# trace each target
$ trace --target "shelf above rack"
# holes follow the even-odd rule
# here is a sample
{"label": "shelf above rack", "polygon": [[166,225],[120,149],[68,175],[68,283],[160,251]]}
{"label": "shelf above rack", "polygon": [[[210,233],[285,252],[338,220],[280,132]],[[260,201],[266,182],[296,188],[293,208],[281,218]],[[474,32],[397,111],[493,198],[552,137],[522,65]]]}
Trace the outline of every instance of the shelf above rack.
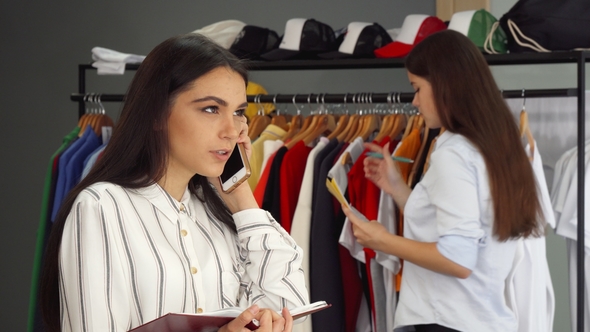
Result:
{"label": "shelf above rack", "polygon": [[[376,58],[372,59],[337,59],[303,60],[263,61],[246,61],[249,70],[256,71],[291,70],[321,70],[344,69],[367,69],[390,68],[404,68],[404,58]],[[590,51],[565,51],[561,52],[539,53],[521,53],[489,55],[484,56],[489,65],[523,65],[546,64],[569,63],[576,63],[582,59],[587,62],[590,57]],[[90,64],[81,64],[79,69],[88,70],[97,70]],[[139,64],[126,64],[126,70],[138,70]]]}

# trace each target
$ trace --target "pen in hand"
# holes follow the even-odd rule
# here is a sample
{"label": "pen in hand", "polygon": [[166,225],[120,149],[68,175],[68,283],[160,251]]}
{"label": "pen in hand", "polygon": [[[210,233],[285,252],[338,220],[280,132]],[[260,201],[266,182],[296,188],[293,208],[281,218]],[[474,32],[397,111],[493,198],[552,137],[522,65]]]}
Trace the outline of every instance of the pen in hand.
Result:
{"label": "pen in hand", "polygon": [[[414,160],[407,158],[395,156],[391,156],[392,159],[396,161],[407,163],[413,163],[414,161]],[[368,152],[365,154],[369,157],[373,157],[376,158],[383,159],[383,155],[381,153],[373,152]]]}

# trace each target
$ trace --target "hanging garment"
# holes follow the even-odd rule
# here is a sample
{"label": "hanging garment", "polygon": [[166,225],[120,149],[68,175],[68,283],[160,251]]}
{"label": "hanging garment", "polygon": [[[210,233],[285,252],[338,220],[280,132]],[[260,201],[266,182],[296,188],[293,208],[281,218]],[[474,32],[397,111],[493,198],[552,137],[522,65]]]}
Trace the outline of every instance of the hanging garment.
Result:
{"label": "hanging garment", "polygon": [[[555,212],[556,226],[556,233],[566,238],[569,273],[569,296],[571,308],[576,307],[578,293],[577,274],[578,267],[577,262],[578,253],[577,250],[577,235],[578,215],[577,211],[578,189],[577,177],[578,172],[577,163],[578,156],[577,147],[565,152],[559,159],[556,165],[551,198]],[[588,267],[590,263],[590,233],[588,220],[588,216],[590,212],[589,205],[590,201],[587,194],[585,195],[584,210],[585,234],[584,239],[585,243],[584,254],[585,268],[584,275],[585,277],[583,290],[585,301],[590,300],[590,292],[588,286],[590,282],[590,274]],[[586,193],[590,192],[590,140],[585,143],[585,168],[584,189]],[[585,305],[584,316],[584,329],[590,329],[590,308]],[[570,315],[572,326],[576,326],[577,318],[577,310],[570,310]]]}
{"label": "hanging garment", "polygon": [[252,144],[252,153],[249,160],[251,170],[251,174],[248,180],[250,188],[254,191],[259,180],[263,168],[262,166],[264,158],[264,142],[271,140],[280,140],[282,136],[286,133],[283,129],[277,126],[270,124]]}
{"label": "hanging garment", "polygon": [[[507,297],[511,300],[511,306],[517,315],[519,332],[551,332],[553,328],[553,322],[555,307],[555,298],[546,255],[546,240],[543,236],[538,238],[518,239],[519,246],[511,274],[510,281],[507,286],[509,293]],[[541,156],[536,148],[531,154],[530,145],[525,148],[528,155],[532,154],[533,159],[533,169],[536,180],[539,200],[543,212],[544,220],[541,221],[543,225],[547,225],[552,228],[556,225],[543,170]]]}
{"label": "hanging garment", "polygon": [[328,191],[325,185],[325,181],[328,171],[333,165],[336,155],[340,153],[342,144],[333,139],[328,144],[317,156],[314,165],[314,189],[312,205],[312,217],[310,233],[310,279],[311,301],[323,300],[332,304],[331,308],[315,314],[312,321],[313,331],[345,331],[344,302],[343,289],[336,226],[334,221],[334,211],[332,207],[332,196]]}
{"label": "hanging garment", "polygon": [[59,164],[58,177],[52,213],[51,220],[54,221],[61,205],[67,194],[79,181],[82,172],[83,162],[87,155],[97,148],[102,142],[89,125],[81,138],[75,141],[67,150],[63,152],[59,159]]}
{"label": "hanging garment", "polygon": [[[374,184],[365,178],[364,171],[364,165],[365,153],[369,150],[365,150],[355,162],[348,175],[349,179],[349,184],[348,191],[350,198],[350,204],[370,220],[376,220],[378,216],[378,206],[380,194],[380,189]],[[373,331],[377,332],[386,331],[386,317],[388,314],[385,310],[385,287],[383,277],[383,267],[375,261],[376,253],[373,249],[363,248],[368,279]],[[390,142],[390,137],[385,137],[382,141],[373,143],[383,146]],[[390,154],[395,147],[389,144]]]}
{"label": "hanging garment", "polygon": [[313,148],[306,146],[304,142],[300,141],[293,147],[286,152],[279,173],[280,192],[281,225],[289,234],[291,230],[291,223],[297,203],[306,166],[306,162],[309,154]]}
{"label": "hanging garment", "polygon": [[[310,245],[310,228],[311,224],[313,183],[314,162],[317,154],[325,148],[329,141],[326,137],[322,137],[316,146],[310,152],[306,161],[306,165],[297,203],[291,226],[291,235],[295,242],[303,249],[302,267],[305,277],[306,286],[309,292],[310,286]],[[310,315],[303,323],[293,325],[293,332],[312,332],[312,316]]]}
{"label": "hanging garment", "polygon": [[275,141],[268,141],[264,142],[264,158],[262,166],[262,172],[259,180],[253,193],[256,200],[260,208],[263,204],[266,187],[270,173],[272,163],[277,151],[285,144],[281,141],[277,140]]}
{"label": "hanging garment", "polygon": [[262,209],[270,212],[273,216],[277,222],[281,223],[280,219],[281,215],[280,210],[280,181],[279,177],[281,165],[283,160],[284,156],[288,150],[287,147],[283,146],[276,153],[271,164],[267,183],[265,187],[263,203],[262,204]]}
{"label": "hanging garment", "polygon": [[31,332],[42,328],[42,324],[40,316],[40,312],[37,304],[39,280],[43,263],[43,254],[45,251],[46,240],[50,231],[51,210],[50,209],[53,205],[53,195],[57,173],[57,161],[62,152],[67,149],[73,141],[77,139],[80,131],[80,127],[77,127],[64,137],[62,144],[51,157],[45,178],[41,208],[41,214],[37,232],[37,236],[35,254],[32,277],[29,306],[28,331]]}
{"label": "hanging garment", "polygon": [[[350,272],[342,274],[345,287],[344,291],[346,320],[346,331],[362,331],[364,327],[370,328],[370,314],[368,304],[363,301],[363,284],[361,279],[359,270],[360,266],[356,258],[352,256],[348,248],[343,245],[342,239],[340,236],[339,245],[340,259],[343,271],[345,270]],[[363,151],[363,141],[361,137],[357,137],[352,143],[347,146],[345,150],[328,172],[328,177],[334,180],[341,193],[347,193],[348,181],[348,173],[351,167]],[[347,246],[357,245],[364,263],[364,255],[362,248],[354,238],[353,234],[346,234],[353,237],[350,242],[346,242]],[[350,223],[344,215],[340,228],[342,237],[343,230],[347,229],[346,222]],[[342,162],[347,158],[351,163]],[[344,195],[348,198],[348,193]]]}
{"label": "hanging garment", "polygon": [[95,164],[99,157],[103,152],[106,147],[106,144],[102,144],[104,145],[99,146],[96,150],[90,153],[84,161],[83,165],[83,169],[80,180],[82,180],[89,173],[93,166]]}

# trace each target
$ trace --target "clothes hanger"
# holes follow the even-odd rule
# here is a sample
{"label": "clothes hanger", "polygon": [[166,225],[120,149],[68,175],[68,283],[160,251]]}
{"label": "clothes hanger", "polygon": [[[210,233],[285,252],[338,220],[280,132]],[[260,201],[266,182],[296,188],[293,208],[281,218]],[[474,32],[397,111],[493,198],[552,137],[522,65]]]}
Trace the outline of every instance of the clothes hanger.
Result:
{"label": "clothes hanger", "polygon": [[[321,135],[327,132],[331,132],[336,129],[336,124],[333,116],[329,114],[319,114],[315,115],[308,129],[303,132],[304,133],[299,134],[288,143],[285,146],[289,149],[296,145],[299,141],[303,140],[305,145],[309,145]],[[320,113],[324,110],[323,106],[318,109]],[[316,101],[319,101],[319,96],[318,94]],[[310,96],[308,96],[308,104],[310,99]]]}
{"label": "clothes hanger", "polygon": [[275,94],[273,98],[273,103],[275,107],[276,113],[276,115],[272,117],[271,122],[271,124],[275,125],[285,130],[285,131],[289,129],[289,126],[285,117],[285,116],[280,114],[280,110],[277,103],[276,102],[277,94]]}
{"label": "clothes hanger", "polygon": [[[350,115],[347,125],[341,134],[337,138],[339,142],[350,142],[356,138],[355,134],[360,123],[360,117],[358,107],[354,114]],[[356,104],[357,94],[354,94],[352,98],[353,104]],[[348,106],[347,109],[348,112]]]}
{"label": "clothes hanger", "polygon": [[402,136],[402,140],[407,137],[413,128],[413,123],[416,117],[417,116],[413,114],[408,116],[406,126],[404,132]]}
{"label": "clothes hanger", "polygon": [[401,93],[398,93],[396,97],[396,107],[394,110],[394,122],[392,126],[391,131],[389,135],[391,139],[396,139],[403,132],[407,125],[408,119],[404,112],[403,108],[398,108],[401,103]]}
{"label": "clothes hanger", "polygon": [[360,106],[364,101],[365,97],[365,93],[360,93],[362,94],[359,94],[356,101],[355,102],[357,105],[357,115],[358,113],[357,121],[358,123],[354,132],[351,133],[349,137],[347,137],[347,142],[351,143],[358,137],[360,137],[360,135],[364,128],[365,127],[367,118],[366,117],[366,112],[363,112],[362,107]]}
{"label": "clothes hanger", "polygon": [[[344,133],[344,131],[347,126],[349,119],[348,110],[345,114],[341,114],[337,119],[337,124],[335,130],[326,137],[330,140],[335,139],[336,139],[340,142],[342,142],[343,141],[339,139],[339,137],[343,131]],[[346,93],[344,97],[344,102],[346,106],[348,93]]]}
{"label": "clothes hanger", "polygon": [[248,135],[251,140],[256,139],[266,128],[271,122],[270,118],[264,114],[264,108],[260,102],[261,94],[257,94],[254,99],[254,101],[258,107],[258,113],[259,117],[253,120],[252,124],[249,126]]}
{"label": "clothes hanger", "polygon": [[288,129],[286,134],[283,136],[282,141],[286,141],[289,139],[293,138],[300,130],[302,126],[303,120],[302,116],[301,115],[301,111],[295,101],[297,94],[295,94],[292,99],[292,102],[296,109],[296,115],[295,115],[291,118],[290,125],[289,129]]}
{"label": "clothes hanger", "polygon": [[523,100],[522,109],[520,113],[519,130],[520,137],[522,138],[526,136],[526,138],[530,147],[530,151],[529,160],[533,162],[534,155],[535,141],[529,126],[528,115],[526,111],[525,104],[526,99],[525,96],[525,89],[522,89],[522,94]]}
{"label": "clothes hanger", "polygon": [[360,93],[357,99],[358,104],[357,105],[357,115],[358,113],[357,121],[357,125],[355,131],[351,133],[349,137],[347,142],[352,143],[356,138],[360,137],[364,130],[367,125],[368,118],[367,116],[367,112],[363,110],[361,105],[365,102],[365,93]]}
{"label": "clothes hanger", "polygon": [[[88,126],[88,124],[92,126],[92,122],[93,122],[96,115],[96,110],[92,106],[96,104],[94,103],[95,93],[85,94],[84,99],[86,107],[86,111],[84,115],[79,119],[78,126],[80,129],[78,137],[82,137],[84,133]],[[88,107],[88,104],[93,105]]]}
{"label": "clothes hanger", "polygon": [[[322,101],[321,105],[319,109],[319,118],[316,125],[310,133],[303,138],[305,145],[309,145],[313,142],[323,134],[329,134],[333,132],[336,128],[336,124],[335,117],[331,114],[329,114],[324,102],[325,94],[322,94]],[[320,102],[319,101],[320,95],[316,96],[316,103]],[[324,112],[324,114],[320,113]]]}
{"label": "clothes hanger", "polygon": [[[373,113],[370,113],[365,116],[367,119],[363,122],[365,122],[363,127],[358,136],[361,136],[365,142],[369,141],[374,132],[378,132],[381,124],[381,119],[378,115]],[[365,96],[369,104],[372,104],[372,93]]]}
{"label": "clothes hanger", "polygon": [[389,135],[393,131],[392,129],[394,124],[396,120],[395,115],[393,112],[392,102],[393,96],[392,98],[393,93],[389,93],[387,97],[388,107],[388,112],[390,113],[385,115],[382,120],[379,132],[375,138],[376,141],[380,141],[386,137],[393,138]]}
{"label": "clothes hanger", "polygon": [[[289,142],[284,145],[289,149],[294,146],[305,137],[306,137],[312,133],[315,126],[316,126],[319,119],[317,116],[311,114],[306,117],[303,123],[302,127],[296,135]],[[310,100],[311,94],[307,98],[309,106],[311,104]]]}
{"label": "clothes hanger", "polygon": [[[103,128],[106,127],[110,127],[111,131],[114,126],[114,121],[106,114],[106,110],[103,105],[101,101],[101,96],[100,93],[97,97],[97,102],[99,106],[100,113],[98,114],[97,119],[93,124],[92,126],[97,136],[102,136],[103,134]],[[105,133],[105,134],[110,136],[110,133]]]}

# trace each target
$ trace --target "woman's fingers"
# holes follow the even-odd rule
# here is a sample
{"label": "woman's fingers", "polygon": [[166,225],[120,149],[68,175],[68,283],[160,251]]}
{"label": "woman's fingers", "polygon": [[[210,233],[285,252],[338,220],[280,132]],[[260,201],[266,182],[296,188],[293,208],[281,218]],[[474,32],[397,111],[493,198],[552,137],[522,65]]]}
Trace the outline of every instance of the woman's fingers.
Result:
{"label": "woman's fingers", "polygon": [[250,330],[244,327],[247,325],[260,314],[260,309],[256,304],[243,311],[240,315],[224,326],[218,331],[223,332],[246,332]]}
{"label": "woman's fingers", "polygon": [[285,321],[285,326],[283,331],[286,332],[290,332],[292,331],[293,323],[293,319],[288,308],[284,307],[282,311],[282,316],[284,317]]}

